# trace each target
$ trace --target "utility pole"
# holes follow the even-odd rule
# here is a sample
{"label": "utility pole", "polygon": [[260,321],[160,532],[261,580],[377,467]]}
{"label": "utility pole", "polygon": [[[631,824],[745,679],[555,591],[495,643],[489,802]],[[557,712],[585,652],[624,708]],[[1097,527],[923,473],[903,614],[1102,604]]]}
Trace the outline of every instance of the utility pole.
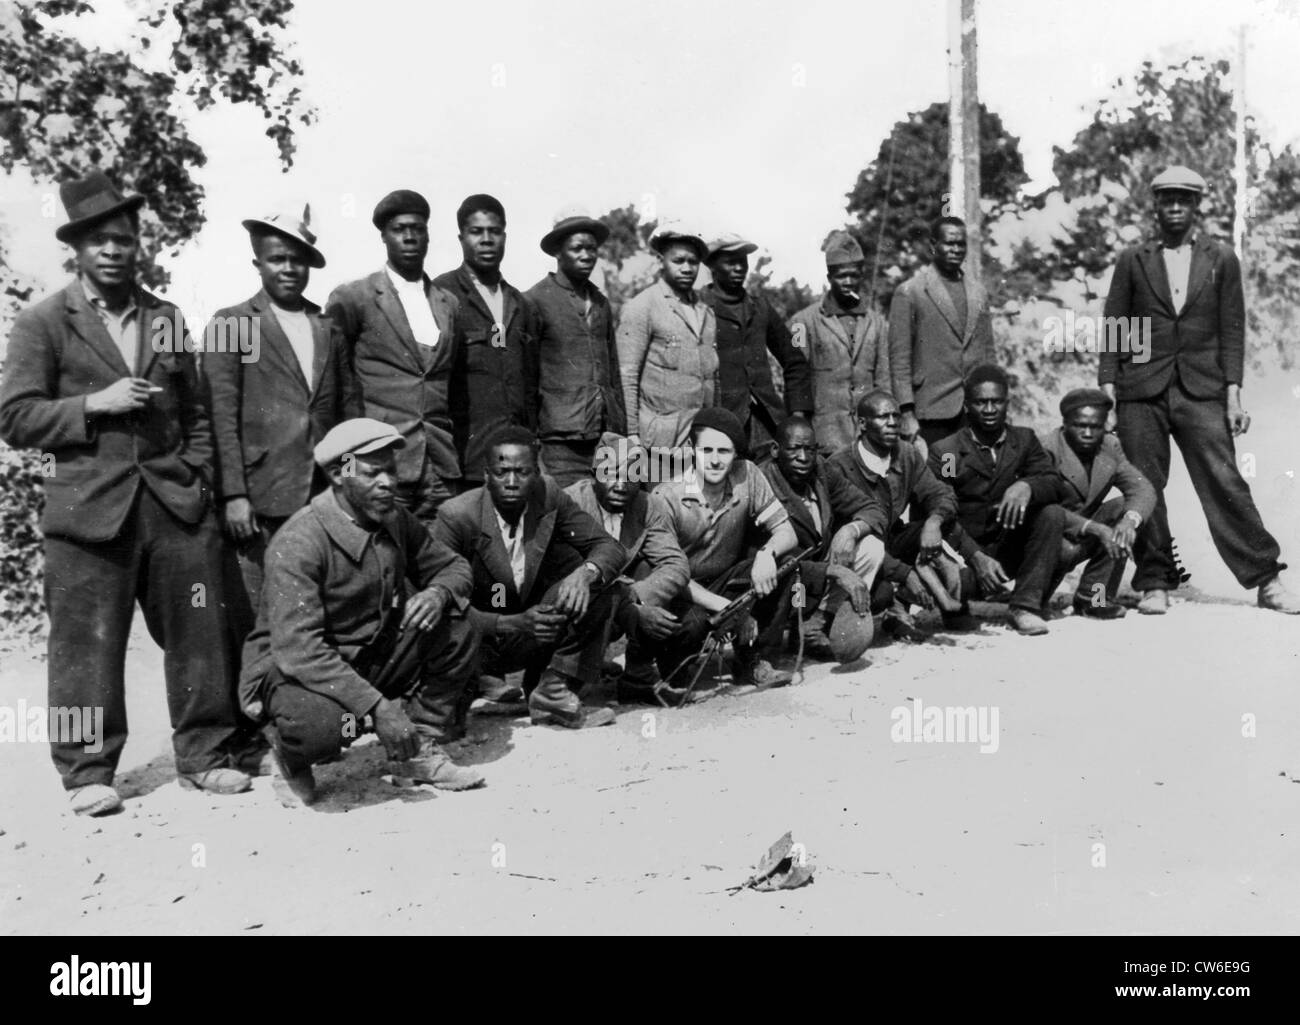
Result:
{"label": "utility pole", "polygon": [[966,272],[979,278],[982,264],[981,254],[982,230],[980,203],[980,134],[977,68],[977,45],[975,0],[949,0],[949,70],[950,104],[949,171],[950,192],[948,211],[964,220],[968,226],[969,239]]}

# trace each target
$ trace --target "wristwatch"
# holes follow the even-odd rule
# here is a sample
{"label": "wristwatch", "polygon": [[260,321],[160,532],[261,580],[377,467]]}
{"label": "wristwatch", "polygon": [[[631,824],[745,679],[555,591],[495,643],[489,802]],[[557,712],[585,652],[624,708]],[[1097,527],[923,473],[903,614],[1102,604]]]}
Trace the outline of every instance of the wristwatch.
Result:
{"label": "wristwatch", "polygon": [[1124,517],[1132,521],[1135,527],[1140,527],[1143,521],[1142,516],[1134,510],[1125,510]]}
{"label": "wristwatch", "polygon": [[593,575],[593,583],[601,581],[603,575],[599,567],[591,561],[587,561],[582,564],[582,568],[591,570]]}

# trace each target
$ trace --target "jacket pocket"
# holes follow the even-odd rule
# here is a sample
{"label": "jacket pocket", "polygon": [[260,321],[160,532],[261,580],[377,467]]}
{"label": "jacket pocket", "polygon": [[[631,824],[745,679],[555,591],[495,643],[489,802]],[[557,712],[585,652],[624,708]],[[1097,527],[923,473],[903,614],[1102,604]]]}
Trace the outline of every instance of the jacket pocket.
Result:
{"label": "jacket pocket", "polygon": [[669,335],[667,339],[661,342],[653,340],[647,353],[647,363],[664,369],[675,370],[680,367],[682,345],[677,335]]}

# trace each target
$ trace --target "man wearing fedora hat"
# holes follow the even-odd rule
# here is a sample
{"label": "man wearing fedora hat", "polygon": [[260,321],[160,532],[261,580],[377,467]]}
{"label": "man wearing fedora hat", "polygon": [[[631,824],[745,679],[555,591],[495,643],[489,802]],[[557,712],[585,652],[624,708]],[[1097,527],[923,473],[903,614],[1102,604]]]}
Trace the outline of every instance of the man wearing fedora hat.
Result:
{"label": "man wearing fedora hat", "polygon": [[460,490],[461,470],[451,409],[451,378],[463,342],[457,298],[431,282],[423,268],[429,245],[428,224],[430,209],[427,200],[417,192],[397,189],[380,200],[371,216],[387,252],[386,266],[369,276],[337,287],[327,300],[325,311],[341,327],[345,369],[354,379],[356,400],[347,411],[351,415],[371,417],[396,426],[407,443],[398,455],[398,501],[423,521],[431,521],[439,505]]}
{"label": "man wearing fedora hat", "polygon": [[291,518],[272,540],[268,554],[266,588],[256,627],[247,642],[240,684],[240,703],[252,718],[265,720],[278,775],[274,787],[285,806],[311,805],[317,796],[312,764],[330,759],[359,736],[362,721],[369,715],[395,774],[449,790],[474,789],[485,782],[476,770],[455,765],[441,746],[464,735],[469,685],[477,659],[478,637],[465,616],[471,582],[467,562],[436,541],[429,530],[397,502],[397,453],[406,443],[395,426],[368,418],[353,418],[336,425],[313,448],[314,461],[327,474],[331,485]]}
{"label": "man wearing fedora hat", "polygon": [[536,429],[538,393],[537,327],[532,305],[500,272],[506,244],[506,214],[499,200],[485,193],[468,196],[457,210],[457,229],[463,255],[461,267],[433,278],[433,284],[457,297],[462,317],[464,341],[452,372],[451,407],[456,447],[461,460],[463,490],[482,485],[487,439],[499,426],[514,424]]}
{"label": "man wearing fedora hat", "polygon": [[[1131,460],[1157,491],[1156,507],[1136,538],[1134,588],[1142,593],[1138,612],[1163,615],[1168,609],[1168,591],[1181,583],[1173,551],[1163,491],[1169,477],[1170,437],[1177,443],[1209,524],[1211,536],[1220,555],[1243,587],[1256,588],[1259,607],[1300,615],[1300,598],[1281,583],[1280,546],[1265,527],[1237,465],[1234,439],[1249,430],[1250,418],[1241,405],[1245,340],[1245,311],[1240,265],[1232,248],[1195,231],[1195,218],[1206,184],[1201,175],[1187,167],[1173,166],[1152,181],[1159,237],[1125,250],[1117,260],[1104,310],[1107,323],[1121,325],[1118,335],[1102,347],[1097,381],[1116,405],[1110,420]],[[1132,350],[1126,333],[1132,317],[1150,324],[1150,343]]]}
{"label": "man wearing fedora hat", "polygon": [[[745,426],[750,459],[763,466],[775,456],[777,427],[791,414],[811,418],[813,410],[812,383],[806,348],[793,345],[790,332],[763,295],[746,292],[745,285],[749,270],[749,255],[757,250],[757,244],[730,233],[711,242],[705,258],[712,280],[700,293],[702,301],[714,311],[719,369],[717,403],[737,416]],[[781,367],[784,386],[784,400],[774,384],[769,353]]]}
{"label": "man wearing fedora hat", "polygon": [[541,240],[542,251],[556,259],[556,268],[524,294],[538,316],[539,390],[538,434],[543,468],[563,488],[588,475],[601,434],[606,431],[623,432],[624,416],[619,380],[613,314],[608,300],[590,280],[600,246],[609,238],[609,227],[581,210],[568,207],[556,216],[553,228]]}
{"label": "man wearing fedora hat", "polygon": [[863,289],[867,264],[858,242],[845,231],[832,234],[825,247],[828,289],[824,297],[795,314],[789,322],[793,346],[808,357],[811,379],[813,423],[821,453],[827,457],[853,444],[857,435],[855,415],[859,400],[875,388],[889,388],[889,355],[886,322]]}
{"label": "man wearing fedora hat", "polygon": [[[246,604],[229,588],[237,639],[240,644],[254,621],[260,597],[266,544],[285,521],[328,483],[312,459],[312,447],[343,417],[348,379],[343,372],[339,328],[303,295],[312,269],[322,268],[326,262],[309,227],[310,210],[305,207],[300,214],[281,211],[241,222],[249,233],[261,288],[251,299],[218,311],[205,331],[203,372],[211,387],[213,430],[217,449],[218,488],[226,531],[236,546]],[[245,361],[239,348],[212,343],[232,330],[258,332],[257,359]]]}
{"label": "man wearing fedora hat", "polygon": [[[42,520],[45,543],[45,594],[50,623],[48,651],[49,707],[103,710],[98,737],[51,737],[52,756],[77,814],[105,814],[122,806],[112,782],[127,734],[124,670],[133,606],[139,601],[152,637],[162,649],[177,771],[183,786],[227,795],[249,789],[249,776],[227,765],[237,723],[229,651],[211,640],[224,634],[219,532],[211,508],[213,445],[206,396],[179,311],[135,283],[140,196],[123,196],[100,170],[59,187],[70,220],[55,235],[75,249],[78,275],[66,288],[19,314],[11,331],[0,392],[0,437],[10,446],[42,449],[54,457]],[[185,337],[170,338],[177,325]]]}

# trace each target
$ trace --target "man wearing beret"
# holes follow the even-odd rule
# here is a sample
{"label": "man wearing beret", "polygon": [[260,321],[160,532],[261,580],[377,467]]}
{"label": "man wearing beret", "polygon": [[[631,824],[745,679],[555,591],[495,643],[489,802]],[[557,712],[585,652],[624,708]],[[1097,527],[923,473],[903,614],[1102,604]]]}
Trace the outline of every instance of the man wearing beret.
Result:
{"label": "man wearing beret", "polygon": [[462,473],[455,443],[451,404],[451,378],[463,344],[457,298],[431,282],[422,270],[429,243],[428,229],[429,205],[419,193],[400,189],[381,199],[371,216],[388,253],[385,267],[369,276],[337,287],[327,301],[326,312],[341,328],[346,366],[355,381],[357,400],[348,412],[394,424],[407,443],[399,453],[397,501],[423,521],[431,521],[439,505],[459,490]]}
{"label": "man wearing beret", "polygon": [[361,722],[369,715],[390,761],[390,772],[449,790],[471,789],[484,783],[478,771],[454,765],[440,745],[463,736],[478,645],[477,635],[464,615],[471,587],[467,562],[437,542],[423,524],[397,503],[398,474],[396,454],[406,443],[394,426],[364,417],[337,424],[315,447],[314,457],[332,485],[282,526],[269,545],[264,593],[256,626],[245,647],[239,699],[250,717],[265,720],[278,772],[275,788],[285,806],[310,805],[317,796],[312,764],[333,758],[360,733]]}
{"label": "man wearing beret", "polygon": [[[597,453],[592,475],[564,489],[581,510],[597,522],[624,547],[626,556],[621,575],[622,595],[640,610],[639,627],[630,633],[624,668],[618,687],[620,701],[638,700],[658,682],[651,647],[668,636],[678,625],[678,619],[669,609],[685,592],[689,578],[689,565],[677,538],[662,499],[642,489],[633,476],[632,449],[626,440],[611,434],[604,437]],[[613,617],[614,639],[624,631],[620,616]]]}
{"label": "man wearing beret", "polygon": [[[727,607],[731,600],[752,586],[760,597],[733,643],[732,682],[762,689],[790,684],[793,675],[774,668],[757,645],[760,637],[778,615],[780,603],[790,601],[789,591],[777,587],[777,562],[796,547],[796,535],[787,513],[762,470],[743,457],[747,438],[736,415],[720,407],[708,407],[696,413],[690,428],[694,464],[681,480],[659,484],[653,493],[665,502],[674,531],[689,561],[691,577],[686,595],[673,610],[681,623],[655,650],[660,674],[667,679],[682,662],[700,651],[708,635],[708,617]],[[746,557],[750,539],[754,534],[765,539],[751,559]]]}
{"label": "man wearing beret", "polygon": [[249,235],[262,288],[241,304],[217,311],[204,336],[211,343],[256,332],[257,348],[251,359],[244,345],[207,344],[202,369],[211,389],[213,430],[217,449],[218,487],[226,532],[235,543],[242,580],[229,590],[242,586],[246,603],[229,594],[239,646],[252,627],[260,597],[266,544],[285,521],[328,483],[312,457],[313,447],[343,418],[350,376],[344,373],[338,328],[304,294],[312,269],[324,268],[325,260],[309,227],[309,208],[299,214],[283,210],[241,222]]}
{"label": "man wearing beret", "polygon": [[501,270],[506,241],[506,219],[503,205],[493,196],[478,193],[467,198],[457,210],[458,237],[464,257],[460,267],[433,278],[433,285],[457,297],[464,339],[452,371],[450,403],[456,447],[461,463],[464,490],[483,484],[486,440],[498,427],[513,424],[537,429],[538,379],[537,327],[532,304],[504,279]]}
{"label": "man wearing beret", "polygon": [[1053,591],[1064,531],[1066,484],[1032,430],[1006,423],[1010,383],[1003,369],[987,364],[974,368],[965,383],[965,416],[968,425],[929,446],[929,470],[939,480],[951,486],[957,498],[959,527],[957,550],[973,570],[979,593],[989,596],[1005,593],[1014,577],[1009,599],[1011,624],[1023,635],[1040,635],[1049,632],[1043,616]]}
{"label": "man wearing beret", "polygon": [[[1216,550],[1243,587],[1256,588],[1259,607],[1300,615],[1300,598],[1281,583],[1280,547],[1266,528],[1237,465],[1234,439],[1247,431],[1251,422],[1241,403],[1245,340],[1244,300],[1239,259],[1229,246],[1196,232],[1195,220],[1206,181],[1192,169],[1175,165],[1157,176],[1152,184],[1159,237],[1125,250],[1117,260],[1104,310],[1108,324],[1120,324],[1119,333],[1102,347],[1098,381],[1108,396],[1117,402],[1111,425],[1136,467],[1153,485],[1158,495],[1154,512],[1136,538],[1134,588],[1142,593],[1138,612],[1163,615],[1168,609],[1168,591],[1180,585],[1163,494],[1169,473],[1170,437],[1177,443],[1205,513]],[[1150,333],[1150,342],[1134,349],[1129,336],[1130,318],[1137,318]]]}
{"label": "man wearing beret", "polygon": [[828,290],[824,298],[799,311],[789,323],[793,348],[806,354],[811,368],[813,391],[813,423],[822,454],[828,456],[852,444],[857,434],[854,416],[860,398],[874,389],[890,387],[889,354],[886,323],[864,291],[866,262],[859,244],[848,232],[835,232],[825,246]]}
{"label": "man wearing beret", "polygon": [[604,294],[589,280],[596,264],[598,248],[608,239],[609,227],[577,209],[566,209],[557,216],[553,227],[541,240],[542,251],[556,259],[556,269],[525,293],[538,316],[539,386],[538,429],[543,470],[564,487],[588,475],[599,439],[604,431],[622,433],[625,424],[612,310]]}
{"label": "man wearing beret", "polygon": [[54,457],[41,524],[45,539],[45,601],[49,616],[48,707],[83,710],[88,721],[80,736],[51,737],[52,756],[76,814],[100,815],[120,809],[121,800],[112,783],[127,733],[124,669],[133,608],[138,600],[153,640],[162,648],[177,773],[183,786],[227,795],[249,789],[249,776],[227,766],[237,718],[228,650],[213,640],[224,636],[220,535],[209,501],[213,478],[213,446],[207,397],[179,311],[135,284],[141,196],[124,197],[100,170],[59,187],[70,220],[54,234],[75,249],[77,276],[66,288],[19,314],[10,335],[0,391],[0,438],[15,448],[40,448]]}
{"label": "man wearing beret", "polygon": [[[1115,601],[1128,555],[1139,527],[1153,514],[1156,498],[1154,488],[1127,458],[1117,437],[1105,433],[1105,422],[1113,404],[1107,393],[1095,388],[1081,388],[1070,391],[1059,403],[1064,425],[1042,436],[1041,441],[1066,483],[1066,492],[1061,503],[1065,510],[1064,539],[1058,573],[1060,579],[1082,560],[1089,560],[1072,600],[1076,614],[1101,619],[1121,619],[1126,610]],[[1112,488],[1118,488],[1122,497],[1106,499]]]}
{"label": "man wearing beret", "polygon": [[[812,416],[814,398],[806,347],[794,347],[789,330],[762,294],[751,294],[744,289],[749,271],[749,254],[757,250],[756,244],[734,235],[725,235],[710,244],[705,259],[713,280],[700,293],[701,300],[715,311],[718,387],[715,403],[735,414],[745,427],[750,458],[761,466],[771,461],[776,450],[776,429],[789,415]],[[784,385],[784,400],[774,382],[768,353],[780,364]]]}
{"label": "man wearing beret", "polygon": [[615,719],[609,708],[584,708],[579,695],[599,679],[608,621],[615,601],[607,586],[617,577],[625,561],[624,549],[551,480],[539,473],[536,437],[524,427],[501,427],[487,442],[486,486],[466,492],[444,505],[432,529],[437,542],[467,559],[472,577],[471,616],[482,638],[484,673],[498,678],[522,668],[532,723],[573,729],[608,725]]}
{"label": "man wearing beret", "polygon": [[931,234],[934,252],[933,263],[923,268],[896,290],[890,308],[889,325],[890,374],[893,394],[902,408],[901,436],[907,441],[919,436],[927,446],[955,432],[963,422],[963,382],[977,365],[995,363],[994,343],[987,297],[982,284],[964,274],[963,265],[967,250],[967,226],[956,217],[944,217],[935,222]]}

